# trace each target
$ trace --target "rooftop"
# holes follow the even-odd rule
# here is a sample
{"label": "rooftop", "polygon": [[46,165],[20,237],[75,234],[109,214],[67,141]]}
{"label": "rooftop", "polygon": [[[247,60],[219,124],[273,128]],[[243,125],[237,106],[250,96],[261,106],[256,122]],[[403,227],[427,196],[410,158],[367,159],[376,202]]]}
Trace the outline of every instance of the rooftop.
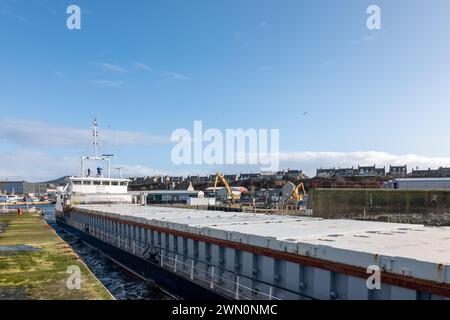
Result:
{"label": "rooftop", "polygon": [[127,179],[116,178],[98,177],[78,177],[70,176],[72,177],[68,177],[67,180],[74,181],[112,181],[127,182],[131,180]]}

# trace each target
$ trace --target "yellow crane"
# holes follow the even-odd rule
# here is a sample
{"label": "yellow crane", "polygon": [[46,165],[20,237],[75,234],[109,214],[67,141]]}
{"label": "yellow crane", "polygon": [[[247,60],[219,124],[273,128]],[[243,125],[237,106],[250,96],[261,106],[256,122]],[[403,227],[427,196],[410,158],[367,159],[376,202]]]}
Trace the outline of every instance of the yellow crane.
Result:
{"label": "yellow crane", "polygon": [[215,181],[214,186],[214,193],[216,193],[217,187],[219,180],[220,179],[224,185],[227,191],[228,199],[229,201],[230,199],[233,203],[235,200],[239,200],[240,197],[237,194],[233,193],[229,185],[224,176],[220,173],[216,173]]}
{"label": "yellow crane", "polygon": [[[291,200],[297,204],[301,202],[307,194],[304,185],[304,183],[302,182],[295,187],[288,201]],[[302,193],[299,192],[301,191]]]}

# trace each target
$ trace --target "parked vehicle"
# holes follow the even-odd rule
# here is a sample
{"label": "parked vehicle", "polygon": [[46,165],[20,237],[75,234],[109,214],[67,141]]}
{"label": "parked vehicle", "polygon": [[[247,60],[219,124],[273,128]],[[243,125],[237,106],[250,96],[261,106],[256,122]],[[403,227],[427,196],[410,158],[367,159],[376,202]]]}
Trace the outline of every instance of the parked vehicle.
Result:
{"label": "parked vehicle", "polygon": [[13,195],[0,195],[0,203],[14,203],[18,201],[18,200],[17,196]]}
{"label": "parked vehicle", "polygon": [[10,195],[8,196],[9,200],[8,202],[14,203],[18,201],[19,200],[17,196],[15,195]]}

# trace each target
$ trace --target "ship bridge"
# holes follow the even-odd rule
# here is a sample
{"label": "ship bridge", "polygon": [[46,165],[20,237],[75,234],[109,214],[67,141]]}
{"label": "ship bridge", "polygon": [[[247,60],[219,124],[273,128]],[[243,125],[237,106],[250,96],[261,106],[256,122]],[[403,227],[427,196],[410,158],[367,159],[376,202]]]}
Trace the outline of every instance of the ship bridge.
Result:
{"label": "ship bridge", "polygon": [[73,193],[77,193],[86,194],[93,193],[116,194],[125,194],[128,192],[128,188],[129,180],[127,179],[101,178],[99,177],[68,177],[69,185],[69,191]]}

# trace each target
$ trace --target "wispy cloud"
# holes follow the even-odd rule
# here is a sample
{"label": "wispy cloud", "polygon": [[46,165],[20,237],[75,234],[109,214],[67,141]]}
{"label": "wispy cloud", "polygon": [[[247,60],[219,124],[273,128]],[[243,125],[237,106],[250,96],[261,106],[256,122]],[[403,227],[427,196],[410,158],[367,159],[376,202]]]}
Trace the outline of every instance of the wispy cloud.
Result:
{"label": "wispy cloud", "polygon": [[266,27],[268,24],[269,23],[265,20],[261,20],[263,21],[260,21],[259,26],[262,28]]}
{"label": "wispy cloud", "polygon": [[18,20],[24,23],[29,24],[30,24],[30,21],[24,17],[15,13],[12,9],[7,6],[0,6],[0,16],[10,17]]}
{"label": "wispy cloud", "polygon": [[158,169],[155,169],[149,166],[144,165],[128,164],[122,164],[117,166],[118,167],[122,167],[123,169],[122,175],[125,177],[146,176],[150,176],[167,174],[167,173]]}
{"label": "wispy cloud", "polygon": [[143,63],[139,62],[134,62],[133,64],[135,68],[144,70],[148,71],[152,71],[152,68],[149,66]]}
{"label": "wispy cloud", "polygon": [[66,75],[62,72],[58,71],[54,73],[56,74],[55,75],[59,77],[62,77]]}
{"label": "wispy cloud", "polygon": [[[49,181],[61,177],[71,175],[80,175],[80,170],[79,157],[72,157],[56,156],[37,151],[21,150],[10,153],[0,153],[0,162],[2,165],[0,168],[0,177],[4,180],[25,180],[35,182]],[[127,164],[112,164],[112,176],[118,177],[118,172],[113,168],[121,167],[125,169],[122,172],[123,177],[148,176],[165,174],[164,172],[145,165]]]}
{"label": "wispy cloud", "polygon": [[91,82],[96,85],[105,87],[116,88],[121,87],[126,82],[122,81],[102,80],[95,80]]}
{"label": "wispy cloud", "polygon": [[[91,138],[91,130],[57,126],[44,122],[16,119],[0,119],[0,142],[23,147],[57,147],[74,148],[85,147],[89,142]],[[141,145],[170,144],[169,136],[151,135],[144,133],[132,131],[106,130],[102,130],[100,138],[101,143],[107,145]]]}
{"label": "wispy cloud", "polygon": [[24,180],[36,182],[41,181],[46,181],[68,175],[74,175],[79,174],[78,163],[80,159],[67,157],[49,155],[38,151],[22,150],[8,153],[0,153],[0,162],[2,165],[0,168],[0,177],[4,180]]}
{"label": "wispy cloud", "polygon": [[324,62],[320,63],[320,67],[323,68],[324,68],[333,64],[335,64],[335,61],[331,60],[326,60],[328,61],[322,61]]}
{"label": "wispy cloud", "polygon": [[360,39],[353,41],[353,44],[360,44],[367,43],[371,43],[377,40],[381,35],[381,33],[385,33],[387,31],[384,29],[380,30],[375,30],[368,32],[361,37]]}
{"label": "wispy cloud", "polygon": [[362,41],[365,42],[371,42],[377,39],[378,35],[378,33],[370,33],[372,34],[365,35],[362,37]]}
{"label": "wispy cloud", "polygon": [[[353,152],[281,152],[280,157],[281,168],[301,168],[308,176],[314,176],[317,168],[338,167],[354,167],[358,165],[376,165],[380,167],[392,165],[408,165],[409,170],[416,167],[423,168],[436,168],[440,166],[450,166],[450,157],[429,157],[412,154],[398,155],[385,152],[367,151],[357,151]],[[0,175],[1,179],[18,180],[45,181],[62,176],[79,174],[79,158],[50,155],[41,151],[34,151],[29,148],[24,148],[11,152],[0,152]],[[212,173],[218,170],[224,170],[228,173],[244,172],[248,171],[257,172],[258,168],[244,165],[228,166],[218,168],[214,166],[186,166],[170,172],[159,170],[145,164],[133,164],[122,163],[113,164],[112,168],[124,167],[123,176],[127,177],[138,176],[147,176],[165,174],[185,175],[200,174],[204,175]],[[44,139],[44,144],[51,144],[55,146],[64,143],[76,143],[81,144],[78,137],[81,133],[83,140],[91,138],[89,130],[69,129],[60,129],[64,132],[51,129],[49,133],[33,130],[27,132],[25,141],[21,140],[21,144],[32,143],[39,146]],[[117,134],[122,139],[135,142],[144,139],[140,133],[130,133],[125,135]],[[108,136],[101,140],[110,140],[113,136]],[[64,137],[54,137],[63,133]],[[22,137],[25,136],[19,132],[18,134]],[[33,137],[33,133],[40,136]],[[42,139],[44,135],[49,138]]]}
{"label": "wispy cloud", "polygon": [[165,74],[166,76],[176,80],[190,80],[190,77],[189,77],[177,72],[166,72]]}
{"label": "wispy cloud", "polygon": [[267,66],[261,66],[256,69],[260,72],[267,72],[272,71],[272,68]]}
{"label": "wispy cloud", "polygon": [[98,65],[105,71],[120,73],[128,71],[127,70],[121,66],[116,64],[106,63],[99,63]]}
{"label": "wispy cloud", "polygon": [[450,157],[433,157],[414,154],[404,154],[400,155],[379,151],[356,151],[354,152],[284,152],[280,153],[280,163],[285,167],[298,167],[303,169],[310,175],[314,175],[317,168],[322,167],[350,167],[360,165],[375,165],[379,166],[400,165],[408,165],[409,169],[417,167],[422,168],[436,168],[440,166],[450,166]]}
{"label": "wispy cloud", "polygon": [[[0,119],[0,179],[14,180],[47,181],[62,176],[79,174],[79,156],[71,157],[56,155],[52,152],[59,149],[66,150],[68,154],[86,152],[90,147],[90,141],[92,137],[91,129],[85,129],[57,126],[50,123],[30,120],[16,119]],[[122,146],[150,146],[171,144],[170,136],[154,135],[134,131],[112,130],[100,130],[100,146],[107,149]],[[126,169],[124,176],[132,176],[161,174],[161,171],[142,164],[129,164],[125,163],[118,165],[113,164],[113,167],[122,167]],[[53,151],[47,153],[45,148]]]}

